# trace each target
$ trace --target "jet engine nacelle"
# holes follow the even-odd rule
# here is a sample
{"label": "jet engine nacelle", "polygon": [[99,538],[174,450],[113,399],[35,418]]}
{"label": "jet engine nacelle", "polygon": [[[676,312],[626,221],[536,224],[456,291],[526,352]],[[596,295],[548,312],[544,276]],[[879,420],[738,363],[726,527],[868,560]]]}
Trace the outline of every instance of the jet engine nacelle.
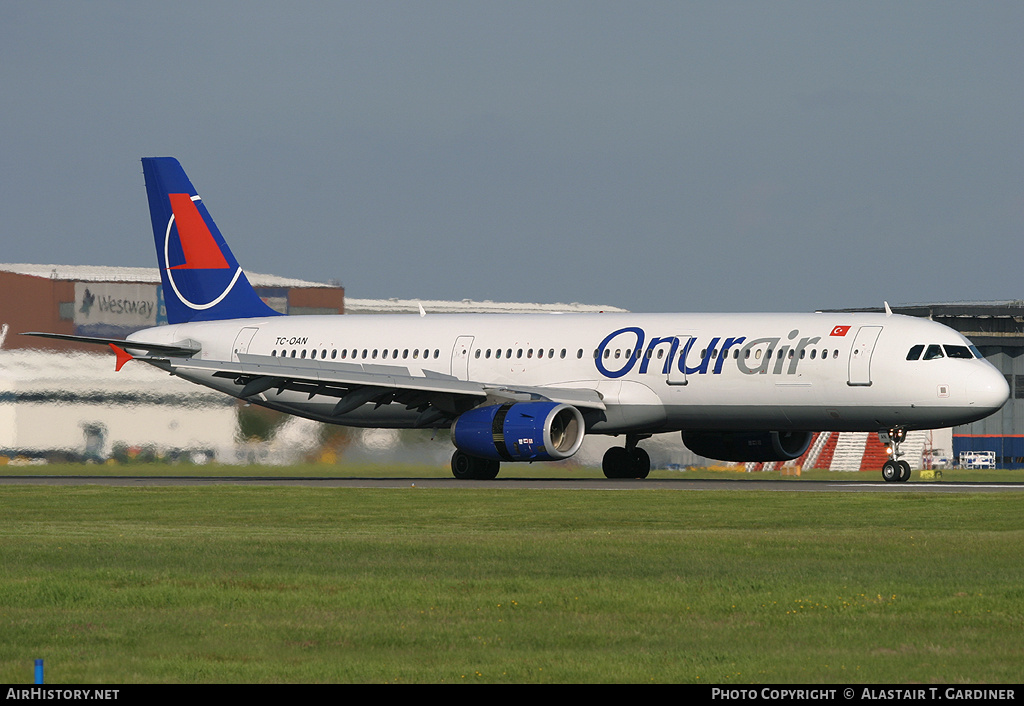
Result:
{"label": "jet engine nacelle", "polygon": [[726,461],[749,462],[788,461],[799,457],[807,451],[813,438],[813,432],[741,432],[730,432],[682,431],[682,438],[684,445],[693,452],[704,457]]}
{"label": "jet engine nacelle", "polygon": [[574,407],[563,403],[537,401],[533,402],[510,403],[477,408],[464,413],[457,418],[451,428],[452,440],[456,447],[467,455],[494,460],[515,461],[537,461],[566,459],[576,453],[583,441],[585,427],[581,413]]}

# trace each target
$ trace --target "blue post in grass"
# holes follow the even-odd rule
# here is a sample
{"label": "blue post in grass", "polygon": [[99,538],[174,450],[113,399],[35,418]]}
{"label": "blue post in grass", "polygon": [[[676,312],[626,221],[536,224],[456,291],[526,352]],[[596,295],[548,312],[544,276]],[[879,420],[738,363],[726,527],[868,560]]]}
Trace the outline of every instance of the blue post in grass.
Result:
{"label": "blue post in grass", "polygon": [[44,674],[43,659],[35,659],[35,684],[40,685],[44,683]]}

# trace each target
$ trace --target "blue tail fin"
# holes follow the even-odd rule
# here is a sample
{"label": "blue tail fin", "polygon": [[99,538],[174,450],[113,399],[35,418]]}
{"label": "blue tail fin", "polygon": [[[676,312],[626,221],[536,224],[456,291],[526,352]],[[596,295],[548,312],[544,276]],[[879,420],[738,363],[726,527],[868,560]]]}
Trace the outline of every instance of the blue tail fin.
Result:
{"label": "blue tail fin", "polygon": [[142,158],[145,180],[169,324],[280,315],[262,301],[250,284],[178,161],[173,158]]}

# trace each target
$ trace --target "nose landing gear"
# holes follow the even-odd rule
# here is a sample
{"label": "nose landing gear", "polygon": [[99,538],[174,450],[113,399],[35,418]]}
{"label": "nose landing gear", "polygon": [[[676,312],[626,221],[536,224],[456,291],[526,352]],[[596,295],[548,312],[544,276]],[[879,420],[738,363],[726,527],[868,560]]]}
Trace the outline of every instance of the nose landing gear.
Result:
{"label": "nose landing gear", "polygon": [[903,455],[899,450],[899,445],[906,439],[906,429],[902,427],[895,427],[890,429],[879,431],[878,435],[881,442],[892,447],[892,458],[883,463],[882,472],[883,479],[887,482],[905,482],[909,480],[911,475],[911,468],[908,462],[899,458]]}

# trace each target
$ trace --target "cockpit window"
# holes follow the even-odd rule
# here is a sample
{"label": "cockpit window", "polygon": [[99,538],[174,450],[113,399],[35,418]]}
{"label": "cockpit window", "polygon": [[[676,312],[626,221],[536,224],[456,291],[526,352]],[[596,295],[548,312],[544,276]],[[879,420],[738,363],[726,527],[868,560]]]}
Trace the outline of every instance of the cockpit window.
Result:
{"label": "cockpit window", "polygon": [[923,344],[919,344],[912,347],[908,353],[906,359],[909,361],[915,361],[919,359],[925,347]]}
{"label": "cockpit window", "polygon": [[943,345],[947,356],[951,358],[968,359],[973,359],[973,355],[967,346],[957,345]]}
{"label": "cockpit window", "polygon": [[933,344],[928,346],[923,358],[923,360],[930,360],[944,357],[941,346]]}
{"label": "cockpit window", "polygon": [[984,357],[983,356],[980,351],[976,346],[972,345],[968,347],[977,359],[981,359]]}

